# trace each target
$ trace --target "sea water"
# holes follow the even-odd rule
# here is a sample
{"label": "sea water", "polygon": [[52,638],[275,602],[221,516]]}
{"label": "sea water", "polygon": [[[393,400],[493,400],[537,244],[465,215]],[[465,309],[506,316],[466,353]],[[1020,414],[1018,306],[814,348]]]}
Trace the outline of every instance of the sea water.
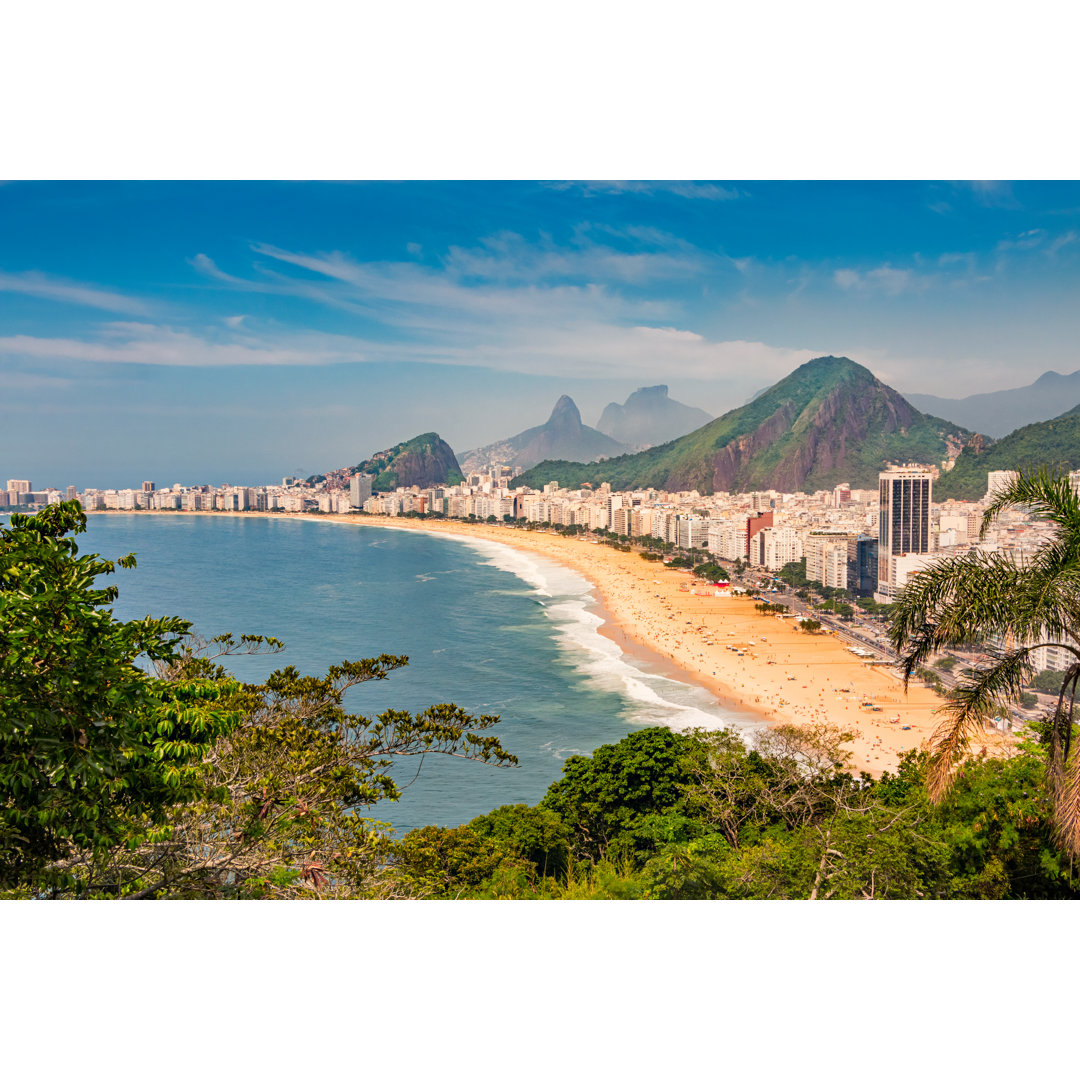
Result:
{"label": "sea water", "polygon": [[330,664],[388,653],[409,656],[409,665],[387,678],[353,687],[345,701],[350,711],[371,717],[389,708],[419,711],[434,703],[451,702],[475,714],[499,714],[502,720],[491,732],[520,760],[519,768],[501,768],[435,754],[398,760],[392,771],[402,798],[378,804],[369,815],[402,831],[426,824],[457,825],[505,803],[536,803],[560,773],[563,760],[618,740],[638,727],[661,724],[676,728],[755,727],[752,716],[722,709],[706,689],[674,679],[646,661],[625,655],[615,642],[597,632],[602,620],[590,584],[579,574],[547,559],[487,540],[298,518],[128,514],[91,515],[79,548],[114,559],[134,551],[139,567],[102,581],[120,587],[114,611],[119,619],[177,614],[206,639],[224,632],[274,635],[287,644],[280,655],[229,656],[224,665],[243,681],[256,682],[289,663],[303,674],[322,675]]}

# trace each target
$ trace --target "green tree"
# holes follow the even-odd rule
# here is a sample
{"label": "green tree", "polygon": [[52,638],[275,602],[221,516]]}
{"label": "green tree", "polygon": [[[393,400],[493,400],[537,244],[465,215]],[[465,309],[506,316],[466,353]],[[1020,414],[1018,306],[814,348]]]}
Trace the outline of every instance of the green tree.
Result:
{"label": "green tree", "polygon": [[696,740],[664,728],[648,728],[631,733],[617,744],[599,747],[590,758],[575,755],[564,762],[562,778],[551,785],[539,808],[555,812],[571,830],[573,855],[595,861],[608,857],[656,849],[655,837],[648,835],[647,819],[670,812],[682,798],[683,785],[691,779],[691,757],[701,752]]}
{"label": "green tree", "polygon": [[969,746],[970,738],[988,719],[1008,709],[1035,675],[1034,652],[1055,645],[1072,654],[1074,662],[1061,674],[1057,702],[1047,728],[1048,762],[1047,776],[1059,838],[1068,852],[1080,856],[1080,752],[1072,745],[1075,728],[1073,710],[1080,670],[1080,503],[1067,476],[1041,469],[1020,473],[993,498],[983,518],[981,537],[1004,511],[1021,507],[1052,526],[1052,536],[1030,559],[1018,564],[1005,554],[979,550],[939,560],[924,569],[901,592],[890,615],[890,640],[900,655],[905,680],[943,648],[978,643],[988,658],[985,662],[962,670],[956,684],[947,694],[946,718],[933,736],[933,763],[927,781],[932,798],[943,799]]}
{"label": "green tree", "polygon": [[[207,750],[201,762],[203,785],[188,801],[171,809],[164,830],[148,836],[134,848],[80,853],[66,865],[84,895],[193,898],[281,898],[318,895],[335,897],[403,895],[387,864],[391,849],[387,828],[365,816],[379,800],[398,798],[399,790],[388,770],[393,759],[439,753],[508,767],[518,763],[486,730],[498,722],[498,716],[472,716],[452,704],[435,705],[417,714],[391,709],[371,719],[345,710],[345,694],[364,683],[382,679],[407,664],[406,656],[383,656],[331,666],[325,676],[302,676],[292,666],[276,671],[261,685],[232,686],[226,701],[242,718],[232,731]],[[223,680],[225,673],[193,650],[163,673],[169,679],[186,677],[192,672]]]}
{"label": "green tree", "polygon": [[45,868],[77,851],[101,852],[118,844],[135,843],[143,833],[163,823],[168,808],[190,798],[200,785],[203,750],[238,724],[238,713],[222,705],[230,685],[195,677],[166,684],[150,677],[137,662],[173,660],[190,624],[175,618],[118,621],[108,608],[117,593],[116,587],[96,588],[96,578],[136,564],[131,554],[115,562],[89,554],[80,556],[73,536],[85,531],[86,517],[77,501],[45,507],[34,516],[15,515],[0,534],[0,887],[47,888],[52,880]]}
{"label": "green tree", "polygon": [[693,572],[695,576],[702,578],[708,581],[727,581],[729,578],[727,571],[714,562],[706,562],[694,568]]}

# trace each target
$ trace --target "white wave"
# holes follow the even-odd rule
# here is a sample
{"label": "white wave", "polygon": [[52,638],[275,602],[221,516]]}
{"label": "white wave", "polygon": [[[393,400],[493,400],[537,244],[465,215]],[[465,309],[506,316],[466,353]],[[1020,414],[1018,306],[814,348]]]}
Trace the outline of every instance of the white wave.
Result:
{"label": "white wave", "polygon": [[662,724],[677,730],[699,727],[712,730],[730,728],[747,735],[762,724],[751,716],[735,714],[717,704],[712,694],[706,688],[645,670],[623,652],[616,642],[598,632],[605,620],[595,611],[591,583],[577,572],[540,556],[518,551],[495,542],[470,538],[467,542],[487,557],[487,564],[514,574],[531,586],[537,594],[548,598],[543,610],[555,629],[554,640],[570,664],[601,689],[618,694],[627,704],[631,722],[646,725]]}
{"label": "white wave", "polygon": [[542,603],[545,616],[552,622],[553,638],[570,665],[600,688],[618,695],[626,702],[629,723],[645,725],[663,725],[678,730],[698,727],[708,729],[732,729],[747,737],[764,723],[750,715],[735,713],[720,706],[706,688],[649,671],[622,651],[616,642],[598,632],[605,620],[596,613],[593,586],[583,575],[550,559],[483,538],[431,533],[461,542],[485,557],[483,563],[514,575],[529,585],[537,596],[547,598]]}
{"label": "white wave", "polygon": [[547,605],[544,612],[552,621],[556,631],[555,640],[569,663],[601,689],[619,694],[628,703],[630,716],[634,723],[664,725],[677,730],[701,727],[709,730],[732,728],[747,733],[761,724],[750,717],[735,714],[717,704],[711,693],[705,688],[647,670],[623,652],[616,642],[598,632],[604,621],[585,600],[568,599]]}
{"label": "white wave", "polygon": [[486,557],[485,564],[512,574],[532,587],[537,594],[545,597],[564,596],[586,596],[592,591],[592,584],[577,572],[541,556],[524,552],[497,542],[479,538],[462,538],[463,542]]}

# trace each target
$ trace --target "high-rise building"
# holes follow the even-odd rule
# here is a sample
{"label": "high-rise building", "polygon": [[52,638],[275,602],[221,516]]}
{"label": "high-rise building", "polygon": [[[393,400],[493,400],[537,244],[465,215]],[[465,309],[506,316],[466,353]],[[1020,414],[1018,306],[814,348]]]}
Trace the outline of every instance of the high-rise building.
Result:
{"label": "high-rise building", "polygon": [[372,475],[356,473],[350,478],[350,506],[355,509],[361,509],[365,501],[372,496]]}
{"label": "high-rise building", "polygon": [[856,540],[857,560],[858,595],[862,597],[869,597],[873,595],[877,588],[878,543],[877,538],[867,534],[860,534]]}
{"label": "high-rise building", "polygon": [[142,491],[146,493],[151,493],[155,491],[156,487],[155,482],[151,481],[142,481]]}
{"label": "high-rise building", "polygon": [[7,492],[15,494],[29,494],[32,489],[31,482],[27,480],[9,479],[7,483]]}
{"label": "high-rise building", "polygon": [[879,473],[879,513],[878,586],[876,595],[880,602],[891,602],[910,577],[931,560],[930,508],[932,477],[928,471],[912,468],[898,468]]}
{"label": "high-rise building", "polygon": [[75,485],[68,485],[66,489],[66,501],[72,501],[77,499],[77,489]]}

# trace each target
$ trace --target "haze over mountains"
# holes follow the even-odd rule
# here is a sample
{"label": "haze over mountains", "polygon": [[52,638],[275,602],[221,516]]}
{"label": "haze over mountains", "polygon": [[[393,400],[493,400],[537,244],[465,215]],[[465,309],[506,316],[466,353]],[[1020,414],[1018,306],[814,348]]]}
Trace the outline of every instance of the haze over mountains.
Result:
{"label": "haze over mountains", "polygon": [[612,402],[606,406],[597,424],[598,430],[631,448],[643,449],[670,441],[697,429],[711,421],[713,417],[702,409],[680,403],[670,398],[667,385],[657,385],[638,389],[628,397],[623,405]]}
{"label": "haze over mountains", "polygon": [[1064,376],[1055,371],[1047,371],[1030,385],[954,399],[912,393],[904,395],[917,409],[948,419],[961,426],[999,439],[1021,427],[1061,415],[1062,411],[1080,403],[1080,370]]}
{"label": "haze over mountains", "polygon": [[577,406],[569,396],[563,394],[557,401],[549,418],[544,424],[529,429],[516,435],[470,452],[463,457],[463,465],[468,471],[494,460],[507,465],[528,468],[547,458],[564,457],[583,462],[595,461],[599,458],[624,453],[627,447],[599,431],[583,424]]}
{"label": "haze over mountains", "polygon": [[958,455],[972,433],[948,421],[921,413],[896,391],[879,381],[869,370],[847,358],[830,356],[814,358],[746,405],[733,410],[686,436],[656,448],[587,465],[568,461],[546,461],[526,472],[520,481],[535,487],[553,480],[566,487],[609,482],[616,489],[651,487],[702,492],[759,490],[812,491],[847,482],[856,487],[875,487],[878,472],[890,464],[914,461],[937,463]]}

